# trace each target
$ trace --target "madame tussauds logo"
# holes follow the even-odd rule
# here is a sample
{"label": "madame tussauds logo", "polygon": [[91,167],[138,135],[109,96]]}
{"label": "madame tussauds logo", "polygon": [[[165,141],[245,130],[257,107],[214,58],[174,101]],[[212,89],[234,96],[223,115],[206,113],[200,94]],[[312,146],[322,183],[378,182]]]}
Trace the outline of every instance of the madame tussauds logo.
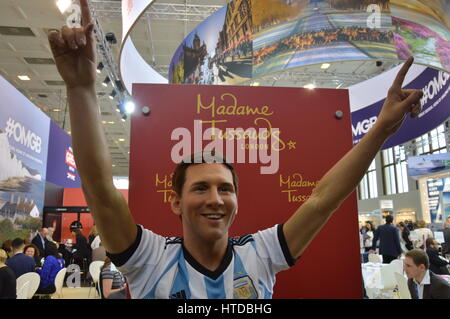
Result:
{"label": "madame tussauds logo", "polygon": [[[193,153],[199,154],[202,153],[205,162],[210,163],[216,162],[220,163],[224,160],[219,156],[214,154],[222,154],[228,163],[247,163],[265,165],[260,167],[260,174],[274,174],[278,172],[279,166],[279,136],[280,132],[278,128],[259,128],[258,130],[254,128],[228,128],[224,131],[216,128],[209,128],[203,131],[201,120],[194,120],[193,135],[188,128],[177,128],[172,131],[171,138],[172,141],[179,141],[172,147],[171,154],[171,159],[176,164],[183,162],[190,163],[189,155]],[[194,163],[201,163],[203,157],[199,156],[194,158]],[[204,148],[203,145],[205,141],[210,141]]]}

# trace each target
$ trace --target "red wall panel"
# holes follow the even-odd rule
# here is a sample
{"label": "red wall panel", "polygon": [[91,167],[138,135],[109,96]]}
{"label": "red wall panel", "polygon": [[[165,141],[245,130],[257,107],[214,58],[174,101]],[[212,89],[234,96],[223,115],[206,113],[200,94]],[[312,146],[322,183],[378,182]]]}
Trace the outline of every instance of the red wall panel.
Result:
{"label": "red wall panel", "polygon": [[[185,128],[194,135],[194,120],[202,120],[204,131],[215,120],[215,127],[225,130],[229,128],[271,127],[280,129],[280,167],[276,174],[262,175],[260,171],[261,163],[250,163],[234,164],[239,177],[239,212],[230,231],[230,236],[249,234],[287,220],[312,192],[313,186],[352,146],[350,114],[347,90],[320,89],[312,90],[288,88],[200,86],[182,85],[153,85],[135,84],[133,88],[133,95],[139,111],[144,106],[149,106],[152,113],[147,117],[138,111],[133,115],[131,129],[130,173],[130,208],[137,222],[157,233],[166,236],[181,236],[181,222],[171,211],[167,196],[170,189],[170,176],[176,164],[172,161],[171,150],[178,141],[171,140],[171,135],[175,128]],[[273,298],[362,298],[362,293],[356,197],[354,192],[334,214],[317,236],[294,267],[278,275]],[[233,109],[240,107],[260,110],[258,114],[252,113],[233,115]],[[343,111],[344,117],[339,120],[334,116],[337,110]],[[262,112],[264,106],[268,106],[267,112]]]}

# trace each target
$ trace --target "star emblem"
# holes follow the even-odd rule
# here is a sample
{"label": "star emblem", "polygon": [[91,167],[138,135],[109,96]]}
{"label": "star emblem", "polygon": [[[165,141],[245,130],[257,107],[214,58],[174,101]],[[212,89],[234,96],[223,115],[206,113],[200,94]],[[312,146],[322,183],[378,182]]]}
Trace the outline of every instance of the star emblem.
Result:
{"label": "star emblem", "polygon": [[296,149],[296,142],[292,141],[289,141],[288,144],[289,150],[294,149]]}

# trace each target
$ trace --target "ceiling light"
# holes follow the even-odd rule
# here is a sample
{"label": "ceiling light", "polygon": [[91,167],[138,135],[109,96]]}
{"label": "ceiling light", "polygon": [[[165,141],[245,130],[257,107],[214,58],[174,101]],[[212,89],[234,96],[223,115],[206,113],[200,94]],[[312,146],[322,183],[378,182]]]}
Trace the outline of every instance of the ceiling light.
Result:
{"label": "ceiling light", "polygon": [[61,13],[62,14],[72,5],[72,1],[70,0],[57,0],[56,3],[57,6]]}
{"label": "ceiling light", "polygon": [[56,108],[52,110],[55,112],[60,112],[61,110]]}
{"label": "ceiling light", "polygon": [[26,75],[19,75],[18,78],[23,81],[27,81],[32,80]]}
{"label": "ceiling light", "polygon": [[125,110],[125,112],[129,114],[134,112],[135,108],[135,106],[134,102],[130,101],[129,101],[127,102],[126,102],[124,106]]}
{"label": "ceiling light", "polygon": [[110,93],[109,97],[112,101],[116,95],[117,94],[115,90],[114,90]]}
{"label": "ceiling light", "polygon": [[328,63],[324,63],[321,65],[321,69],[325,70],[329,68],[329,67],[332,65]]}
{"label": "ceiling light", "polygon": [[306,85],[305,84],[304,88],[311,89],[315,89],[316,88],[315,84],[311,83]]}
{"label": "ceiling light", "polygon": [[125,113],[122,117],[121,121],[124,122],[126,121],[127,117],[127,116]]}
{"label": "ceiling light", "polygon": [[115,124],[115,122],[113,121],[109,121],[108,124]]}
{"label": "ceiling light", "polygon": [[102,83],[103,86],[107,87],[109,85],[107,84],[111,82],[111,81],[109,77],[108,75]]}
{"label": "ceiling light", "polygon": [[102,62],[100,62],[97,67],[97,73],[101,73],[102,69],[103,71],[104,66]]}
{"label": "ceiling light", "polygon": [[120,142],[124,142],[126,140],[124,138],[120,138],[118,139]]}
{"label": "ceiling light", "polygon": [[252,86],[258,86],[261,84],[258,82],[253,82]]}

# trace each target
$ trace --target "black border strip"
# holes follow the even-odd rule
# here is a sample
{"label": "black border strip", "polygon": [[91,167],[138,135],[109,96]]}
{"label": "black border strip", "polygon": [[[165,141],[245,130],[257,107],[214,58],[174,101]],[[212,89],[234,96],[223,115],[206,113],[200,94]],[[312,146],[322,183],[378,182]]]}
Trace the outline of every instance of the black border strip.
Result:
{"label": "black border strip", "polygon": [[131,257],[137,249],[141,241],[142,235],[142,230],[140,226],[136,225],[137,229],[137,233],[136,238],[133,244],[123,252],[118,254],[113,254],[106,252],[106,254],[111,260],[113,264],[117,267],[119,267],[125,264]]}

